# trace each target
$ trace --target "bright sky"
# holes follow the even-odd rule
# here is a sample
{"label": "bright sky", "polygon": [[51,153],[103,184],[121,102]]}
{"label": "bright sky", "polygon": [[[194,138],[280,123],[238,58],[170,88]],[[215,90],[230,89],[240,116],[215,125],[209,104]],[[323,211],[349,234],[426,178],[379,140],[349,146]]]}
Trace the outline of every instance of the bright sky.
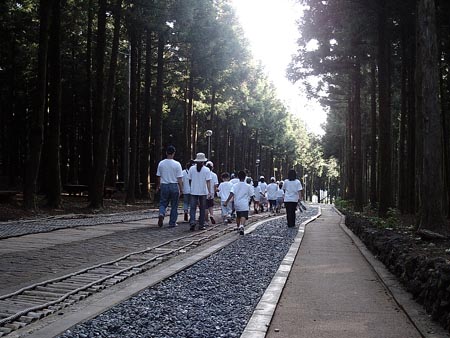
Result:
{"label": "bright sky", "polygon": [[262,62],[270,79],[274,83],[278,90],[280,98],[286,103],[292,113],[298,115],[306,123],[308,130],[322,136],[324,132],[320,125],[326,120],[326,113],[319,103],[307,99],[299,84],[293,85],[286,77],[286,69],[291,60],[291,56],[296,53],[297,48],[296,41],[299,35],[296,22],[301,15],[301,7],[292,0],[231,0],[247,37],[250,42],[254,57]]}

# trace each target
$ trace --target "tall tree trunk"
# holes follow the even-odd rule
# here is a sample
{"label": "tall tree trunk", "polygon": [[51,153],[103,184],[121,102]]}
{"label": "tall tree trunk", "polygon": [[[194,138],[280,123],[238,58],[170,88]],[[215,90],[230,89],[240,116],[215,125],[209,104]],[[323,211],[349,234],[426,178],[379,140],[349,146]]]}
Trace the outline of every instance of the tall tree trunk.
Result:
{"label": "tall tree trunk", "polygon": [[192,63],[191,65],[191,69],[189,77],[188,86],[188,115],[187,122],[188,124],[186,130],[187,134],[189,154],[191,159],[195,157],[195,151],[194,146],[195,142],[194,135],[194,120],[193,116],[194,112],[194,79],[192,68]]}
{"label": "tall tree trunk", "polygon": [[371,63],[370,84],[371,107],[370,116],[370,124],[371,128],[370,145],[370,191],[369,195],[370,201],[372,208],[375,208],[378,200],[377,197],[377,131],[377,112],[376,107],[377,103],[376,88],[376,65],[373,59]]}
{"label": "tall tree trunk", "polygon": [[157,63],[157,75],[155,96],[156,96],[154,113],[151,120],[151,157],[151,162],[152,164],[150,169],[152,182],[156,182],[156,177],[157,163],[161,160],[162,152],[162,119],[163,97],[163,88],[164,56],[165,42],[164,33],[159,32],[158,40]]}
{"label": "tall tree trunk", "polygon": [[354,190],[353,167],[353,142],[352,138],[353,128],[352,126],[353,122],[353,101],[351,95],[351,87],[347,102],[346,128],[345,129],[345,169],[344,167],[345,175],[345,183],[344,198],[350,200],[354,199]]}
{"label": "tall tree trunk", "polygon": [[91,190],[94,186],[92,183],[93,155],[93,119],[92,108],[93,104],[92,93],[92,48],[93,4],[93,0],[88,0],[88,6],[87,10],[88,14],[87,30],[86,45],[86,61],[85,59],[86,67],[86,106],[84,112],[82,130],[83,130],[82,141],[82,171],[81,178],[82,183],[88,184]]}
{"label": "tall tree trunk", "polygon": [[357,212],[363,212],[363,166],[362,151],[361,128],[361,105],[360,101],[361,87],[361,66],[359,60],[356,60],[353,77],[354,87],[353,112],[353,133],[355,154],[354,155],[354,176],[355,202],[354,207]]}
{"label": "tall tree trunk", "polygon": [[36,209],[36,204],[37,182],[39,171],[41,156],[43,142],[44,122],[44,118],[47,99],[47,67],[49,31],[50,13],[52,5],[52,0],[40,0],[39,16],[40,20],[38,58],[38,64],[37,85],[34,109],[34,113],[32,117],[28,151],[29,152],[26,163],[26,167],[24,191],[24,207],[28,209]]}
{"label": "tall tree trunk", "polygon": [[[416,57],[415,59],[416,52],[414,35],[410,37],[408,43],[408,100],[408,108],[407,115],[408,113],[407,128],[408,137],[407,144],[407,185],[408,189],[407,200],[407,212],[413,215],[416,211],[416,197],[417,193],[416,186],[416,128],[416,113],[415,76],[415,67]],[[410,31],[414,31],[415,27],[413,19],[410,17]]]}
{"label": "tall tree trunk", "polygon": [[137,130],[136,132],[137,124],[137,80],[138,76],[137,72],[138,54],[138,36],[135,25],[129,29],[131,52],[130,59],[131,65],[130,69],[131,73],[130,78],[130,160],[129,169],[128,188],[126,198],[126,203],[135,203],[136,178],[137,142]]}
{"label": "tall tree trunk", "polygon": [[391,118],[389,78],[389,61],[390,41],[387,32],[388,26],[387,15],[386,0],[382,0],[379,11],[378,22],[378,63],[379,107],[379,164],[378,168],[379,186],[379,217],[385,217],[389,208],[392,207],[392,169],[391,164],[392,159],[391,132]]}
{"label": "tall tree trunk", "polygon": [[407,64],[408,66],[407,57],[407,27],[405,23],[402,27],[401,46],[401,87],[400,98],[401,102],[400,115],[400,124],[399,128],[400,132],[399,139],[398,157],[399,197],[398,206],[401,213],[405,213],[407,209],[407,195],[408,191],[407,186],[407,168],[406,145],[407,115]]}
{"label": "tall tree trunk", "polygon": [[423,158],[422,167],[423,171],[422,180],[421,208],[420,217],[419,228],[431,230],[439,232],[448,232],[443,210],[444,190],[443,164],[442,123],[439,102],[439,71],[438,67],[439,63],[436,33],[436,12],[434,0],[419,0],[418,5],[418,35],[417,39],[418,47],[421,63],[417,65],[421,74],[421,93],[422,103],[421,107],[423,119]]}
{"label": "tall tree trunk", "polygon": [[103,154],[107,151],[109,144],[100,143],[105,139],[101,139],[105,130],[103,130],[105,119],[104,86],[104,71],[106,40],[106,16],[107,4],[106,0],[98,0],[97,36],[96,59],[96,95],[94,104],[93,125],[93,148],[94,162],[92,182],[92,186],[90,190],[90,206],[95,209],[103,207],[103,196],[104,176],[101,175],[102,171],[101,169],[104,158]]}
{"label": "tall tree trunk", "polygon": [[[116,0],[116,2],[113,13],[114,13],[114,28],[111,55],[106,89],[105,106],[105,113],[102,130],[101,140],[102,144],[108,145],[102,149],[101,156],[98,163],[100,164],[98,175],[103,176],[103,183],[102,192],[104,189],[108,165],[108,158],[113,156],[113,146],[114,142],[111,142],[111,133],[114,107],[115,88],[117,65],[119,50],[119,44],[121,24],[122,6],[122,0]],[[108,183],[114,184],[115,178]],[[114,169],[110,166],[109,166],[109,171]]]}
{"label": "tall tree trunk", "polygon": [[61,59],[60,52],[61,18],[60,19],[61,7],[60,0],[54,0],[51,25],[50,30],[50,43],[49,62],[50,66],[49,77],[49,121],[47,166],[46,180],[47,184],[47,203],[49,207],[55,208],[59,208],[61,204],[61,183],[60,160],[60,135],[61,113]]}
{"label": "tall tree trunk", "polygon": [[150,140],[150,117],[152,106],[151,102],[152,62],[152,33],[150,29],[147,29],[146,34],[146,46],[145,69],[144,99],[144,107],[142,116],[141,137],[141,155],[140,166],[142,189],[142,198],[149,198],[149,183],[150,150],[149,146]]}

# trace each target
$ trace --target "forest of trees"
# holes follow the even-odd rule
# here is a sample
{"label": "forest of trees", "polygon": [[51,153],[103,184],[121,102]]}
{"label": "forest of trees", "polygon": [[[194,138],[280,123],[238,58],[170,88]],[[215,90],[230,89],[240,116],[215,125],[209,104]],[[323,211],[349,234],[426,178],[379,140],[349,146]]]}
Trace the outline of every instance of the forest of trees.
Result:
{"label": "forest of trees", "polygon": [[138,198],[148,198],[155,178],[156,167],[167,145],[172,144],[177,148],[176,158],[183,163],[194,157],[196,152],[208,152],[208,139],[205,135],[206,130],[212,130],[210,158],[214,161],[217,172],[248,169],[255,178],[256,171],[267,176],[285,177],[288,169],[294,167],[302,177],[308,177],[309,191],[327,188],[337,194],[338,186],[337,161],[332,158],[323,160],[321,140],[316,136],[308,133],[303,122],[293,116],[277,96],[276,90],[267,78],[261,65],[252,60],[244,35],[229,0],[5,0],[0,3],[0,160],[1,189],[19,189],[23,191],[24,208],[35,209],[40,195],[50,207],[63,208],[61,194],[66,185],[85,185],[89,187],[89,207],[102,208],[104,186],[114,186],[118,182],[125,182],[126,202],[132,203]]}
{"label": "forest of trees", "polygon": [[443,0],[411,0],[399,1],[377,0],[301,0],[306,12],[299,23],[301,34],[298,52],[293,58],[289,70],[291,81],[306,81],[312,75],[321,79],[317,87],[310,86],[309,94],[320,98],[329,109],[326,126],[326,134],[323,140],[324,156],[338,159],[340,171],[340,190],[344,199],[353,201],[355,211],[362,212],[367,206],[378,210],[379,216],[385,216],[393,209],[398,209],[401,213],[415,215],[418,228],[444,233],[449,232],[447,219],[450,211],[450,80],[449,76],[450,54],[450,2]]}
{"label": "forest of trees", "polygon": [[[208,152],[208,140],[217,172],[248,169],[255,178],[257,173],[282,179],[292,166],[307,181],[309,195],[323,188],[352,202],[356,211],[373,208],[384,218],[392,209],[416,216],[418,227],[441,232],[448,231],[450,172],[450,2],[442,0],[408,0],[397,2],[382,0],[297,0],[304,8],[304,15],[299,20],[298,50],[287,72],[292,82],[304,81],[311,96],[319,98],[329,112],[323,138],[308,133],[303,122],[291,114],[264,73],[263,67],[252,59],[242,30],[229,0],[21,0],[0,2],[0,183],[2,188],[22,189],[25,208],[36,208],[37,195],[44,196],[49,207],[60,207],[63,188],[70,183],[89,186],[89,203],[92,208],[102,208],[104,187],[124,181],[127,202],[149,197],[157,166],[167,145],[172,144],[177,148],[177,159],[183,163],[194,157],[196,152]],[[316,86],[308,79],[312,76],[319,79]],[[210,139],[205,134],[206,130],[214,131]]]}

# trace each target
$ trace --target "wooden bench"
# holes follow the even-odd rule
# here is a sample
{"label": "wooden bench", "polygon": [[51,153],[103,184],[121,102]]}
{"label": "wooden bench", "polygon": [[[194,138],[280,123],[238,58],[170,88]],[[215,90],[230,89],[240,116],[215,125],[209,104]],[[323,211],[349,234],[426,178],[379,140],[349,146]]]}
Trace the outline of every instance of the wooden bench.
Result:
{"label": "wooden bench", "polygon": [[117,181],[116,183],[115,181],[115,186],[118,191],[124,191],[124,189],[125,185],[123,181]]}
{"label": "wooden bench", "polygon": [[20,192],[19,191],[7,190],[0,190],[0,203],[8,203],[13,201]]}
{"label": "wooden bench", "polygon": [[78,195],[82,196],[83,194],[87,195],[88,187],[87,185],[68,184],[63,186],[64,190],[70,195],[74,195],[74,196]]}
{"label": "wooden bench", "polygon": [[104,190],[104,197],[107,198],[111,199],[113,195],[116,191],[116,188],[112,187],[106,187],[105,185]]}

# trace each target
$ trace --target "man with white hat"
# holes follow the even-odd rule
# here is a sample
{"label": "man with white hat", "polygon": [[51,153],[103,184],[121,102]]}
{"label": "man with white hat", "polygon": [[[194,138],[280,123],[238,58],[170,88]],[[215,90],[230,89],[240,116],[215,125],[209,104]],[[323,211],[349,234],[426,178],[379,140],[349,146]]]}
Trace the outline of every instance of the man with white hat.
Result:
{"label": "man with white hat", "polygon": [[196,222],[196,210],[198,204],[199,206],[200,212],[198,225],[200,230],[204,229],[206,201],[209,197],[213,196],[213,187],[211,183],[211,171],[203,165],[207,160],[204,153],[197,153],[195,160],[194,158],[195,165],[189,169],[188,177],[191,183],[190,215],[189,223],[191,231],[195,230]]}

